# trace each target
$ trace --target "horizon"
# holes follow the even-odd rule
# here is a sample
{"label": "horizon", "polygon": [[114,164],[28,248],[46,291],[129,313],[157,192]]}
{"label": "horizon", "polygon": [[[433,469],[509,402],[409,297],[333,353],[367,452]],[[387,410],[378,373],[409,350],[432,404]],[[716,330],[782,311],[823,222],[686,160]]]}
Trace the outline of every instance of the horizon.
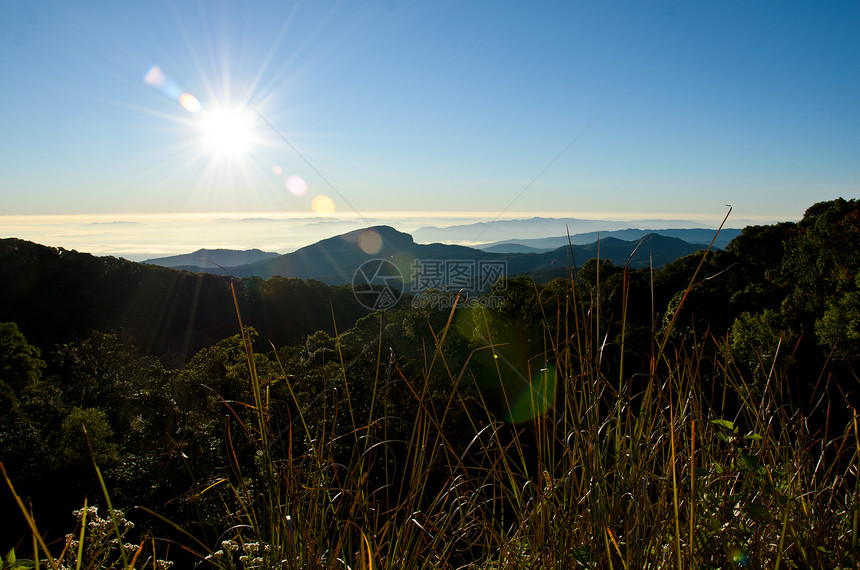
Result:
{"label": "horizon", "polygon": [[[200,249],[260,250],[284,254],[327,238],[367,227],[382,225],[390,226],[401,232],[412,234],[418,230],[509,221],[538,221],[542,229],[531,229],[529,234],[508,236],[512,239],[528,239],[563,236],[569,229],[571,236],[597,230],[706,228],[716,230],[723,218],[701,219],[644,218],[640,219],[600,217],[581,213],[577,216],[565,216],[549,212],[512,212],[503,217],[479,216],[467,212],[422,214],[405,217],[401,213],[369,212],[367,216],[301,216],[291,212],[224,212],[218,213],[55,215],[26,215],[0,216],[0,228],[11,229],[14,236],[5,231],[0,238],[18,238],[48,246],[84,252],[99,256],[122,257],[134,261],[191,253]],[[795,220],[748,220],[742,225],[728,218],[725,229]],[[475,234],[476,239],[454,239],[445,242],[471,246],[486,244],[501,240],[480,239],[481,234]],[[569,219],[579,220],[585,227],[568,227],[562,222]]]}
{"label": "horizon", "polygon": [[[264,1],[249,7],[221,0],[195,5],[158,0],[140,5],[69,4],[51,0],[43,4],[12,4],[0,25],[0,73],[10,81],[0,98],[7,115],[0,138],[0,234],[60,247],[113,254],[167,253],[222,246],[282,251],[305,245],[320,235],[303,228],[312,223],[331,228],[380,219],[407,233],[422,219],[427,226],[532,217],[620,220],[689,220],[715,228],[732,204],[728,227],[796,220],[815,202],[860,196],[860,113],[855,103],[860,89],[860,4],[834,1],[823,8],[801,2],[715,5],[546,3],[508,6],[489,2],[412,4],[389,0],[357,4],[328,1],[294,4]],[[289,227],[231,228],[206,221],[241,218],[290,219]]]}

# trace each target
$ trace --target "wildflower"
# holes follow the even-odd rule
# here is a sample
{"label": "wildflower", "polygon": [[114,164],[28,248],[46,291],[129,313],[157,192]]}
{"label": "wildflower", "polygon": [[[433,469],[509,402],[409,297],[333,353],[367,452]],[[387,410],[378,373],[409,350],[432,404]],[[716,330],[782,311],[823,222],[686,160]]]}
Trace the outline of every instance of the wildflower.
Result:
{"label": "wildflower", "polygon": [[209,561],[222,558],[224,555],[224,551],[219,549],[213,553],[205,557],[206,560]]}
{"label": "wildflower", "polygon": [[228,552],[228,553],[238,549],[238,546],[235,541],[231,540],[224,540],[226,541],[222,541],[222,547],[224,551]]}

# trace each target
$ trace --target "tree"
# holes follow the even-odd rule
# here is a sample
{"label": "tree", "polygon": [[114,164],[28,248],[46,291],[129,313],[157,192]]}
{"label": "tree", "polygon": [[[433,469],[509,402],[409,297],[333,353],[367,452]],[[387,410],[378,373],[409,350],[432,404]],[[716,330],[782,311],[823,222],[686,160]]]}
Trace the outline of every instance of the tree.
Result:
{"label": "tree", "polygon": [[842,359],[857,358],[860,354],[860,292],[849,292],[836,300],[827,302],[827,307],[821,317],[815,322],[815,331],[820,343],[826,348],[834,350],[834,357]]}
{"label": "tree", "polygon": [[17,393],[27,386],[35,384],[40,378],[46,364],[41,358],[41,353],[39,349],[29,344],[24,336],[19,330],[16,323],[0,323],[0,384],[4,383]]}
{"label": "tree", "polygon": [[858,289],[855,277],[860,269],[860,201],[855,200],[847,201],[842,198],[828,202],[818,203],[809,208],[798,225],[798,234],[787,249],[781,268],[782,277],[790,287],[791,292],[784,305],[784,310],[794,319],[800,318],[806,323],[823,313],[829,301]]}
{"label": "tree", "polygon": [[131,397],[146,386],[149,369],[155,364],[154,360],[140,356],[136,340],[127,334],[115,333],[93,332],[87,339],[60,346],[53,356],[53,362],[60,376],[61,387],[69,403],[82,408],[96,407],[109,411],[111,423],[116,427],[129,422],[129,402]]}
{"label": "tree", "polygon": [[102,468],[118,460],[118,452],[116,444],[112,442],[113,432],[104,411],[94,408],[81,408],[75,407],[63,421],[59,441],[59,454],[61,459],[68,464],[89,469],[89,464],[93,459]]}

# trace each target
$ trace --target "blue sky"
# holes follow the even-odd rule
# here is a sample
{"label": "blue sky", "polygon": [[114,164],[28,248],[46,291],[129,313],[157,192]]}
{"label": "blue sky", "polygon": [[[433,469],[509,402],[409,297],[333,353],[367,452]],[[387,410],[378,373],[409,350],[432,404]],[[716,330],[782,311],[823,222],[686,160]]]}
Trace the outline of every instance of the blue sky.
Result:
{"label": "blue sky", "polygon": [[[329,1],[153,2],[7,2],[0,26],[0,114],[0,234],[6,237],[2,216],[123,216],[243,212],[302,217],[314,214],[314,198],[329,197],[325,213],[367,217],[473,213],[475,218],[534,214],[618,219],[682,218],[714,223],[732,203],[735,223],[796,219],[814,202],[860,193],[860,2],[649,2]],[[201,130],[205,117],[221,110],[244,110],[252,141],[237,154],[212,153]],[[143,81],[154,66],[180,91],[194,96],[202,108],[194,114],[182,107],[175,94]],[[285,185],[290,175],[305,180],[308,192],[298,196]]]}

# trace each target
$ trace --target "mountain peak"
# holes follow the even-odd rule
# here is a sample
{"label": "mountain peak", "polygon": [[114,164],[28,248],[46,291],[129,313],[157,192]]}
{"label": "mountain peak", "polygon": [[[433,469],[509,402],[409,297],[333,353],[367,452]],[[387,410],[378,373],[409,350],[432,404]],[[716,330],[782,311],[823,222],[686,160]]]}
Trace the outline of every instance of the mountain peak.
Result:
{"label": "mountain peak", "polygon": [[233,267],[243,265],[279,256],[275,253],[264,252],[259,249],[252,249],[243,251],[226,249],[207,249],[203,248],[191,253],[145,260],[143,263],[168,267],[189,267],[203,268],[211,266],[211,262],[224,267]]}
{"label": "mountain peak", "polygon": [[355,241],[361,239],[362,236],[368,236],[374,233],[384,240],[405,241],[409,243],[414,243],[413,237],[409,234],[398,230],[391,226],[385,225],[377,225],[348,232],[335,237],[341,238],[347,241]]}
{"label": "mountain peak", "polygon": [[390,226],[384,225],[379,225],[355,230],[326,239],[297,250],[299,252],[317,248],[322,245],[329,249],[340,250],[345,247],[350,249],[356,247],[368,254],[374,254],[386,251],[401,250],[412,246],[415,242],[410,234],[401,232]]}

